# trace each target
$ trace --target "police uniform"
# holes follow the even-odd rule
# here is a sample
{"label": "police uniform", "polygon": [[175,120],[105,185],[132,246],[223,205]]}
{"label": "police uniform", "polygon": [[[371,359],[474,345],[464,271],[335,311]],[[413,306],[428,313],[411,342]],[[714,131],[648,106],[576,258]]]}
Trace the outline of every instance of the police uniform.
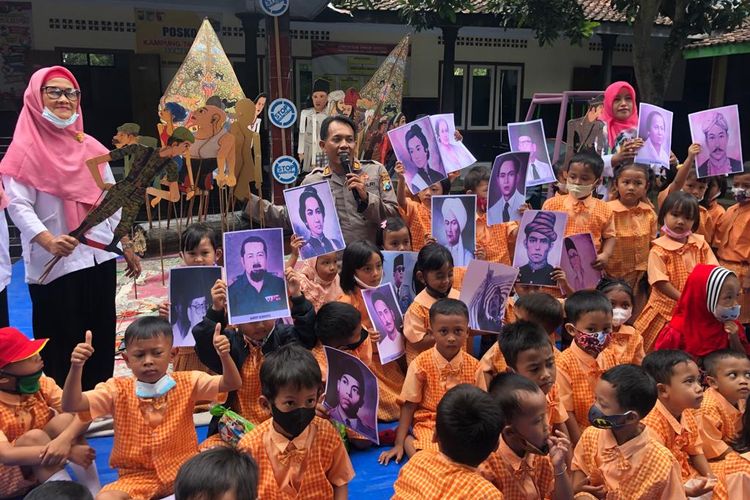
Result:
{"label": "police uniform", "polygon": [[[357,203],[353,194],[346,186],[346,174],[338,175],[329,167],[315,169],[303,179],[302,186],[327,180],[331,189],[345,244],[360,240],[367,240],[374,243],[380,222],[389,217],[399,217],[397,200],[392,182],[384,166],[377,161],[353,161],[352,172],[364,177],[364,182],[368,195],[368,201]],[[263,199],[262,205],[267,226],[291,228],[286,206],[272,205]],[[252,194],[246,209],[248,215],[252,217],[258,204],[259,198]]]}

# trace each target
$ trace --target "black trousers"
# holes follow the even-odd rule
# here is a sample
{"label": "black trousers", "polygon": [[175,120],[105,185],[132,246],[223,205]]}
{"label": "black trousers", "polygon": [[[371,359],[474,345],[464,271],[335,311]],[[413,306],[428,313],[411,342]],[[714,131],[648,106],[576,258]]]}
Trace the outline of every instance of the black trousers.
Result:
{"label": "black trousers", "polygon": [[49,342],[41,352],[45,374],[51,377],[62,387],[69,371],[71,354],[77,344],[84,341],[86,329],[93,332],[92,344],[95,351],[84,367],[82,382],[84,390],[92,389],[96,384],[112,377],[114,366],[116,315],[115,302],[116,280],[116,260],[112,259],[103,263],[65,275],[47,284],[29,284],[29,290],[33,306],[32,317],[34,337],[38,339],[49,338]]}
{"label": "black trousers", "polygon": [[0,294],[0,327],[5,327],[10,326],[9,315],[8,303],[7,298],[7,286]]}

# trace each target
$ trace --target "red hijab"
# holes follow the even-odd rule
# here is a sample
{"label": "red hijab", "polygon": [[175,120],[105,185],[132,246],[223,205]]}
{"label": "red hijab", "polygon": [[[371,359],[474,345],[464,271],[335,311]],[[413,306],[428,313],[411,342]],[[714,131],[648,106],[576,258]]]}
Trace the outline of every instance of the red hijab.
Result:
{"label": "red hijab", "polygon": [[[694,357],[702,357],[718,349],[726,349],[729,345],[728,336],[723,323],[716,318],[713,313],[717,305],[720,289],[728,277],[735,274],[725,268],[714,265],[698,264],[690,274],[673,313],[673,317],[660,334],[655,344],[655,349],[680,349],[684,350]],[[737,322],[741,333],[744,329],[741,324]]]}
{"label": "red hijab", "polygon": [[87,159],[108,153],[108,149],[92,137],[83,133],[83,119],[79,99],[77,111],[79,116],[75,123],[63,129],[58,128],[42,116],[44,108],[40,87],[53,78],[67,78],[77,90],[79,85],[72,73],[63,66],[41,68],[32,75],[28,86],[24,93],[24,104],[17,121],[12,141],[0,165],[0,172],[36,189],[63,199],[66,226],[71,231],[77,228],[101,193],[85,164]]}
{"label": "red hijab", "polygon": [[[604,102],[601,119],[607,127],[608,139],[610,149],[614,148],[618,135],[622,132],[629,129],[636,129],[638,124],[638,116],[635,91],[629,83],[622,81],[611,83],[604,92]],[[616,97],[623,88],[627,89],[632,99],[633,105],[633,111],[629,118],[622,120],[615,117],[613,110],[613,105]]]}

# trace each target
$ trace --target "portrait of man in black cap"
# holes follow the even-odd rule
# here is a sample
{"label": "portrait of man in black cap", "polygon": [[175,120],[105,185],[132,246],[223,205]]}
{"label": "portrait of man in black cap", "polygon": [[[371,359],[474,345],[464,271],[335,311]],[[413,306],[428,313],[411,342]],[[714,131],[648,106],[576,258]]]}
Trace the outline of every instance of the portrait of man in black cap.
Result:
{"label": "portrait of man in black cap", "polygon": [[[368,381],[362,368],[355,357],[346,354],[327,349],[329,368],[329,374],[327,380],[326,396],[324,404],[328,411],[330,419],[336,421],[374,441],[377,441],[377,430],[373,427],[374,422],[366,422],[363,418],[363,414],[373,415],[377,413],[375,398],[367,390]],[[368,377],[374,377],[369,372]],[[360,411],[364,409],[369,411]]]}
{"label": "portrait of man in black cap", "polygon": [[521,283],[539,285],[554,286],[555,282],[551,275],[555,267],[548,262],[548,257],[554,243],[559,237],[555,229],[557,218],[555,214],[551,212],[538,211],[534,216],[533,220],[525,226],[523,245],[528,259],[528,263],[520,267],[518,279]]}
{"label": "portrait of man in black cap", "polygon": [[328,95],[330,91],[330,85],[328,81],[323,79],[319,79],[314,82],[311,96],[312,106],[301,111],[299,119],[299,133],[297,153],[302,164],[303,171],[308,172],[315,168],[318,163],[325,164],[324,155],[319,145],[321,124],[327,116]]}

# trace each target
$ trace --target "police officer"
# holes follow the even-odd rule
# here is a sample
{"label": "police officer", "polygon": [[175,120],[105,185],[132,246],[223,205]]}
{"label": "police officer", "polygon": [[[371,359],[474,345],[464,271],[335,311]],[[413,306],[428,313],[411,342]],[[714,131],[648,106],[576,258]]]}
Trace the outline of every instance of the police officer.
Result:
{"label": "police officer", "polygon": [[[384,166],[377,162],[352,160],[349,172],[346,164],[342,164],[340,155],[344,154],[350,158],[354,157],[356,140],[356,126],[350,118],[343,116],[332,116],[325,119],[321,125],[320,138],[320,146],[326,155],[327,167],[314,169],[301,183],[305,185],[327,180],[331,189],[344,238],[346,244],[360,240],[366,240],[374,242],[379,225],[385,218],[398,216],[397,201],[390,178]],[[291,228],[286,207],[273,205],[263,199],[261,205],[267,225]],[[246,208],[247,215],[251,217],[258,211],[259,198],[253,194]]]}

